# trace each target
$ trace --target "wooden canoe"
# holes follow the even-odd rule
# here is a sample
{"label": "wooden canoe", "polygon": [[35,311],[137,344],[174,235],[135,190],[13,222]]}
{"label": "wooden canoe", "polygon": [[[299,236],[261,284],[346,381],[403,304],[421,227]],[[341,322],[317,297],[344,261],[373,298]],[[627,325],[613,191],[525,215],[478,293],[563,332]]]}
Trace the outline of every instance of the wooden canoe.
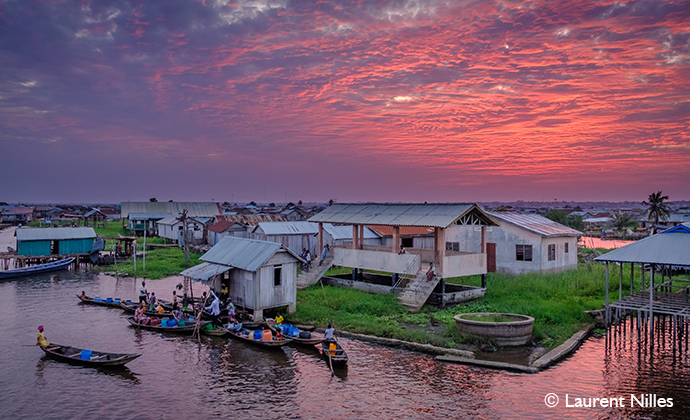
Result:
{"label": "wooden canoe", "polygon": [[82,352],[84,349],[54,344],[41,348],[47,356],[58,361],[64,362],[77,365],[96,367],[121,368],[127,363],[141,356],[140,354],[126,354],[92,351],[88,359],[82,358]]}
{"label": "wooden canoe", "polygon": [[[164,318],[162,317],[172,318],[173,316],[172,312],[166,311],[159,313],[155,311],[147,311],[143,311],[146,316],[151,317]],[[139,303],[129,301],[129,303],[121,302],[121,308],[125,310],[126,312],[130,313],[134,313],[140,305]]]}
{"label": "wooden canoe", "polygon": [[297,337],[290,337],[291,341],[292,339],[292,344],[299,345],[311,346],[316,345],[323,342],[324,338],[323,337],[319,338],[315,338],[305,339]]}
{"label": "wooden canoe", "polygon": [[[177,325],[172,327],[163,327],[160,325],[143,325],[136,321],[135,321],[133,316],[129,316],[127,319],[131,326],[152,331],[168,333],[183,334],[193,334],[197,326],[197,323],[188,324],[181,326]],[[200,328],[204,326],[210,322],[204,321],[200,321]]]}
{"label": "wooden canoe", "polygon": [[243,341],[251,343],[257,345],[270,348],[277,348],[289,344],[292,340],[288,338],[282,337],[278,340],[266,341],[259,340],[255,340],[248,335],[243,335],[240,333],[228,330],[228,334]]}
{"label": "wooden canoe", "polygon": [[81,302],[88,304],[98,305],[102,306],[118,308],[122,309],[121,303],[131,304],[135,302],[127,300],[128,301],[122,301],[117,297],[118,302],[116,303],[114,298],[112,302],[107,302],[104,300],[99,301],[95,301],[93,297],[82,297],[81,295],[77,295]]}
{"label": "wooden canoe", "polygon": [[[341,366],[347,364],[348,360],[348,356],[344,350],[337,341],[333,340],[327,341],[322,341],[322,353],[326,359],[330,359],[330,360],[334,366]],[[335,350],[331,350],[330,347],[331,344],[335,344]]]}
{"label": "wooden canoe", "polygon": [[49,263],[31,266],[22,268],[0,271],[0,279],[5,279],[25,276],[30,275],[67,269],[68,267],[75,259],[74,256],[66,259]]}
{"label": "wooden canoe", "polygon": [[222,337],[229,336],[230,334],[229,330],[227,328],[223,327],[216,327],[210,330],[204,329],[200,330],[202,334],[212,336],[218,337]]}

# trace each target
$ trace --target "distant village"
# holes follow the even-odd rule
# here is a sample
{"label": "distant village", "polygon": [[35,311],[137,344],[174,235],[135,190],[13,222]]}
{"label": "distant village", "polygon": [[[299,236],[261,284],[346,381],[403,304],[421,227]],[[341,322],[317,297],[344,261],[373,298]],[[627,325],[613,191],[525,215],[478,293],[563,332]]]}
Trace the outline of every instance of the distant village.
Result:
{"label": "distant village", "polygon": [[[116,255],[127,257],[137,255],[132,245],[153,237],[164,238],[162,246],[194,248],[202,263],[178,273],[186,279],[203,282],[216,292],[225,289],[237,304],[260,318],[268,311],[286,307],[288,312],[295,311],[296,291],[317,283],[354,288],[373,293],[396,293],[400,302],[414,313],[427,303],[445,305],[468,301],[485,295],[487,273],[498,272],[510,274],[558,272],[578,267],[579,240],[583,237],[595,237],[601,240],[634,240],[684,224],[690,227],[690,206],[685,202],[666,202],[669,213],[655,224],[651,222],[642,203],[604,206],[572,203],[433,203],[338,203],[332,200],[323,204],[288,203],[283,205],[249,203],[244,205],[214,202],[162,202],[152,199],[145,202],[122,202],[118,205],[37,205],[0,203],[3,227],[16,226],[16,248],[3,252],[5,261],[14,258],[19,264],[44,262],[56,257],[75,257],[77,262],[91,256],[92,261],[108,256],[103,247],[104,240],[117,241]],[[120,228],[115,237],[98,237],[94,229],[114,224]],[[481,286],[468,286],[453,279],[481,275]],[[341,273],[325,275],[331,267],[342,267]]]}

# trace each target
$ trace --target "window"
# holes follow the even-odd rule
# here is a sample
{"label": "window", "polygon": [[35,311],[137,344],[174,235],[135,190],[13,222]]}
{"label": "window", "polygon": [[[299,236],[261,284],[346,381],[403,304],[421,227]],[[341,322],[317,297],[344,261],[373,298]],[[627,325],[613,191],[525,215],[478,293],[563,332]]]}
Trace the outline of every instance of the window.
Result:
{"label": "window", "polygon": [[459,242],[446,242],[446,250],[453,251],[459,251]]}
{"label": "window", "polygon": [[550,261],[554,261],[556,256],[555,244],[550,244],[552,245],[548,245],[548,260]]}
{"label": "window", "polygon": [[281,284],[281,278],[282,270],[282,266],[278,265],[280,266],[274,266],[274,286],[280,286]]}
{"label": "window", "polygon": [[518,244],[517,246],[516,244],[516,260],[519,261],[532,261],[532,245],[522,245]]}
{"label": "window", "polygon": [[569,253],[569,243],[566,242],[565,244],[564,251],[565,253]]}

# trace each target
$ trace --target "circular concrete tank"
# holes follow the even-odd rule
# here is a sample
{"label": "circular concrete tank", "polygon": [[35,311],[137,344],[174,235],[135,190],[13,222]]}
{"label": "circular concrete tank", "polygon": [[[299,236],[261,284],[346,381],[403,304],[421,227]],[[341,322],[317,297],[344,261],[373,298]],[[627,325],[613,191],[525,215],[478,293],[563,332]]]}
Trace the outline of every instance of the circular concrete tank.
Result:
{"label": "circular concrete tank", "polygon": [[[534,318],[525,315],[501,313],[469,313],[454,316],[457,331],[461,333],[473,335],[494,340],[498,346],[518,346],[527,344],[530,340],[533,328]],[[507,320],[504,322],[493,322],[497,318],[502,318]],[[487,318],[487,321],[477,320],[476,319]],[[466,318],[476,318],[474,319],[464,319]]]}

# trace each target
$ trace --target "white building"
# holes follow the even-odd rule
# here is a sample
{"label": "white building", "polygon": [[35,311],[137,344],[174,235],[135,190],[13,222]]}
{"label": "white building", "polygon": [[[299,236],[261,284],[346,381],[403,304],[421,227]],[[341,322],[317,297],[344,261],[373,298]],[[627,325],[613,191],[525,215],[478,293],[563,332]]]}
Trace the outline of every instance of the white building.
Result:
{"label": "white building", "polygon": [[[168,239],[179,244],[183,243],[184,227],[182,222],[175,216],[170,215],[156,222],[158,234],[158,236]],[[207,235],[207,227],[214,218],[206,217],[187,218],[187,235],[190,243],[204,243]]]}
{"label": "white building", "polygon": [[318,225],[307,221],[299,221],[295,222],[260,222],[251,232],[250,238],[274,242],[281,244],[298,255],[302,253],[303,249],[308,249],[314,256],[318,251]]}
{"label": "white building", "polygon": [[236,305],[253,311],[255,320],[263,319],[263,310],[287,306],[289,312],[294,312],[296,308],[296,274],[298,264],[303,262],[300,257],[279,243],[232,237],[226,237],[200,258],[204,263],[183,271],[180,275],[204,282],[218,294],[223,284],[228,284],[229,294]]}
{"label": "white building", "polygon": [[[499,222],[500,226],[488,227],[486,232],[487,252],[487,272],[495,271],[516,274],[536,272],[557,272],[577,267],[577,239],[582,233],[539,215],[531,214],[499,213],[488,213],[491,217]],[[471,246],[480,238],[481,232],[476,228],[469,231],[453,231],[449,230],[446,236],[446,248],[454,250],[462,245]],[[458,249],[467,252],[476,252],[476,249]]]}

